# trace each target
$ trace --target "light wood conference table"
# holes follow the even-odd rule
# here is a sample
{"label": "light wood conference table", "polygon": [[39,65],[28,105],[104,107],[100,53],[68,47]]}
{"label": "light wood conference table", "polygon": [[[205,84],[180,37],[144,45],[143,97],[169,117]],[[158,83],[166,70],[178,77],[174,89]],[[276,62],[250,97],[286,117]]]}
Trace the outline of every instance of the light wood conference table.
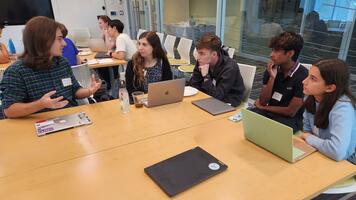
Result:
{"label": "light wood conference table", "polygon": [[[107,67],[117,66],[122,65],[124,65],[128,62],[124,60],[112,59],[112,62],[108,63],[104,63],[90,64],[89,67],[93,69]],[[79,56],[83,59],[91,60],[96,58],[95,57],[96,53],[94,52],[89,55],[83,56]],[[0,64],[0,69],[5,69],[11,65],[14,61],[10,61],[9,63]]]}
{"label": "light wood conference table", "polygon": [[[92,69],[104,68],[108,68],[109,70],[109,76],[111,85],[113,86],[110,92],[111,96],[115,97],[113,98],[118,98],[118,84],[115,88],[115,82],[114,71],[113,67],[117,66],[121,66],[126,65],[127,61],[123,60],[116,59],[112,58],[104,59],[105,60],[111,60],[111,62],[99,63],[101,62],[99,61],[103,59],[96,59],[95,58],[96,52],[92,52],[88,50],[85,51],[90,52],[90,54],[89,55],[81,56],[80,57],[83,61],[85,58],[88,62],[88,66]],[[98,63],[92,64],[90,64],[89,61],[95,59],[96,61]],[[121,79],[124,79],[124,77],[121,77]],[[121,68],[124,70],[124,67]]]}
{"label": "light wood conference table", "polygon": [[[22,172],[11,176],[0,178],[0,199],[98,199],[146,199],[150,200],[169,199],[165,194],[144,172],[144,168],[162,160],[197,146],[201,147],[228,165],[228,169],[221,173],[176,196],[174,199],[221,199],[225,200],[236,199],[242,200],[247,199],[279,199],[283,200],[306,199],[313,197],[331,185],[356,173],[356,166],[345,161],[341,162],[336,162],[318,153],[313,154],[293,164],[287,162],[245,140],[242,131],[242,123],[233,123],[224,118],[169,133],[106,150],[97,153],[60,162],[26,172]],[[68,151],[63,147],[62,152]]]}
{"label": "light wood conference table", "polygon": [[[89,155],[104,150],[128,144],[149,138],[172,132],[197,125],[207,123],[223,117],[231,116],[234,113],[228,113],[214,117],[191,104],[192,100],[204,98],[209,96],[200,93],[192,97],[188,97],[184,98],[183,102],[150,108],[136,108],[132,105],[129,113],[125,114],[121,112],[119,100],[115,100],[54,111],[32,115],[22,119],[12,119],[0,120],[0,178],[18,173],[22,173],[67,160]],[[93,124],[79,127],[58,132],[37,138],[35,131],[34,123],[41,120],[83,111],[92,119]]]}
{"label": "light wood conference table", "polygon": [[[108,63],[104,63],[90,64],[89,67],[93,69],[107,67],[111,67],[115,66],[124,65],[128,62],[124,60],[121,60],[112,58],[112,62]],[[79,57],[82,59],[91,60],[95,59],[96,52],[92,52],[90,55],[82,56]]]}

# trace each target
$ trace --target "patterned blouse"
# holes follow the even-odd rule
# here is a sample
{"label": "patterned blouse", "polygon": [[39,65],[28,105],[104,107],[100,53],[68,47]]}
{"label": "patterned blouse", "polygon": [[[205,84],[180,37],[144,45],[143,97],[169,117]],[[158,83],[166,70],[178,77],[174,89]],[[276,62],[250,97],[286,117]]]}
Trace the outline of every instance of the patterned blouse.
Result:
{"label": "patterned blouse", "polygon": [[147,93],[148,91],[148,84],[151,83],[158,82],[162,80],[162,62],[161,60],[157,60],[156,64],[153,67],[145,68],[144,75],[144,92]]}

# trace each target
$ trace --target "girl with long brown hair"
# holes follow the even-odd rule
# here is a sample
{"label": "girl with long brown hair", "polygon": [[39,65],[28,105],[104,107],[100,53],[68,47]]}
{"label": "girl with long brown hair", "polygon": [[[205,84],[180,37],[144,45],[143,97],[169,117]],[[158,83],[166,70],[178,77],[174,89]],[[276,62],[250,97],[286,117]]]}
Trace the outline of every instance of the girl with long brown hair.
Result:
{"label": "girl with long brown hair", "polygon": [[134,55],[131,61],[128,62],[125,76],[126,80],[126,87],[129,93],[131,99],[131,93],[135,91],[142,91],[147,92],[149,83],[157,82],[172,79],[172,73],[168,59],[161,45],[159,38],[155,32],[144,32],[139,36],[138,47],[138,51]]}
{"label": "girl with long brown hair", "polygon": [[337,59],[326,59],[315,62],[310,69],[308,77],[303,82],[303,93],[308,96],[305,102],[305,106],[306,110],[303,115],[303,119],[304,132],[301,137],[308,143],[315,147],[321,153],[337,161],[346,160],[356,164],[355,150],[356,142],[356,100],[349,90],[349,74],[347,66],[345,62]]}

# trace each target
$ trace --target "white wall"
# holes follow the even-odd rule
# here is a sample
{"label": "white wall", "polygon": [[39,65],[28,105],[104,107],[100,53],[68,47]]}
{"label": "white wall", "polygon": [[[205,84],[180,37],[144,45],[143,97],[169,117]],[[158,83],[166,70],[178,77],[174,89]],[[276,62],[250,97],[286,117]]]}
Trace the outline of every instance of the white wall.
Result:
{"label": "white wall", "polygon": [[129,35],[130,35],[130,30],[128,13],[127,8],[127,1],[129,0],[105,0],[107,16],[108,16],[112,19],[119,19],[124,25],[124,30],[123,32]]}
{"label": "white wall", "polygon": [[105,6],[104,0],[51,0],[54,14],[56,21],[62,22],[66,26],[69,31],[72,29],[88,28],[92,37],[100,37],[100,31],[97,22],[97,15],[105,15],[106,11],[102,9],[102,6]]}
{"label": "white wall", "polygon": [[[55,20],[65,24],[68,30],[84,28],[88,28],[92,37],[100,37],[100,32],[97,21],[97,15],[104,15],[108,14],[108,16],[114,19],[120,19],[124,23],[125,27],[124,32],[129,33],[129,25],[127,8],[126,4],[127,0],[51,0],[54,14]],[[1,42],[7,45],[9,37],[13,40],[18,54],[23,53],[22,32],[24,25],[19,26],[7,26],[3,31],[2,37],[0,38],[0,42]],[[109,11],[116,11],[118,16],[111,16]],[[107,9],[108,13],[101,8],[107,3]]]}
{"label": "white wall", "polygon": [[7,47],[9,38],[11,38],[13,41],[16,49],[16,53],[20,55],[23,51],[22,34],[23,28],[24,30],[24,25],[20,25],[16,26],[6,26],[5,29],[3,29],[2,37],[0,38],[0,42],[4,43]]}

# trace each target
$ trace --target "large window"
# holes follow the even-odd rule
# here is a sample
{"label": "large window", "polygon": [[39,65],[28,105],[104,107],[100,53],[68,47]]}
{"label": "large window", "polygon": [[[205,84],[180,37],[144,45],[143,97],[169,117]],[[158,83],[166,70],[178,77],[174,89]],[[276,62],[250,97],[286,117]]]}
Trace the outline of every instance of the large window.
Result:
{"label": "large window", "polygon": [[268,43],[270,39],[286,30],[292,30],[296,32],[300,32],[300,26],[302,17],[302,13],[299,8],[298,0],[290,0],[286,1],[282,0],[251,0],[245,1],[245,5],[243,14],[244,18],[242,27],[243,27],[241,46],[241,53],[258,58],[268,58],[270,50],[268,47]]}
{"label": "large window", "polygon": [[[270,51],[268,44],[271,38],[285,31],[293,31],[299,33],[303,36],[305,43],[299,58],[302,63],[310,64],[322,58],[337,58],[345,60],[350,65],[351,77],[351,87],[356,94],[356,37],[355,20],[356,0],[218,0],[184,0],[180,1],[172,0],[160,0],[163,4],[163,15],[161,24],[165,33],[174,35],[178,37],[184,37],[196,40],[205,32],[213,32],[218,34],[223,40],[225,46],[236,48],[235,54],[241,63],[245,57],[250,61],[259,61],[255,63],[267,62],[269,58]],[[258,72],[263,71],[262,67]],[[217,12],[217,8],[222,10]]]}
{"label": "large window", "polygon": [[130,24],[132,32],[131,38],[136,38],[137,34],[139,31],[139,29],[147,30],[156,31],[159,29],[158,15],[158,11],[156,11],[160,8],[158,6],[159,0],[130,0],[129,5]]}
{"label": "large window", "polygon": [[178,37],[183,37],[191,39],[195,41],[205,32],[210,32],[215,33],[216,29],[216,10],[217,0],[179,0],[181,1],[173,0],[163,0],[164,7],[163,12],[163,28],[165,33],[168,34],[174,35]]}
{"label": "large window", "polygon": [[243,0],[228,0],[226,1],[225,22],[223,27],[224,31],[224,44],[227,46],[232,47],[238,50],[240,46],[240,34],[242,26],[241,27],[242,14],[241,10],[242,12],[241,6],[243,2]]}

